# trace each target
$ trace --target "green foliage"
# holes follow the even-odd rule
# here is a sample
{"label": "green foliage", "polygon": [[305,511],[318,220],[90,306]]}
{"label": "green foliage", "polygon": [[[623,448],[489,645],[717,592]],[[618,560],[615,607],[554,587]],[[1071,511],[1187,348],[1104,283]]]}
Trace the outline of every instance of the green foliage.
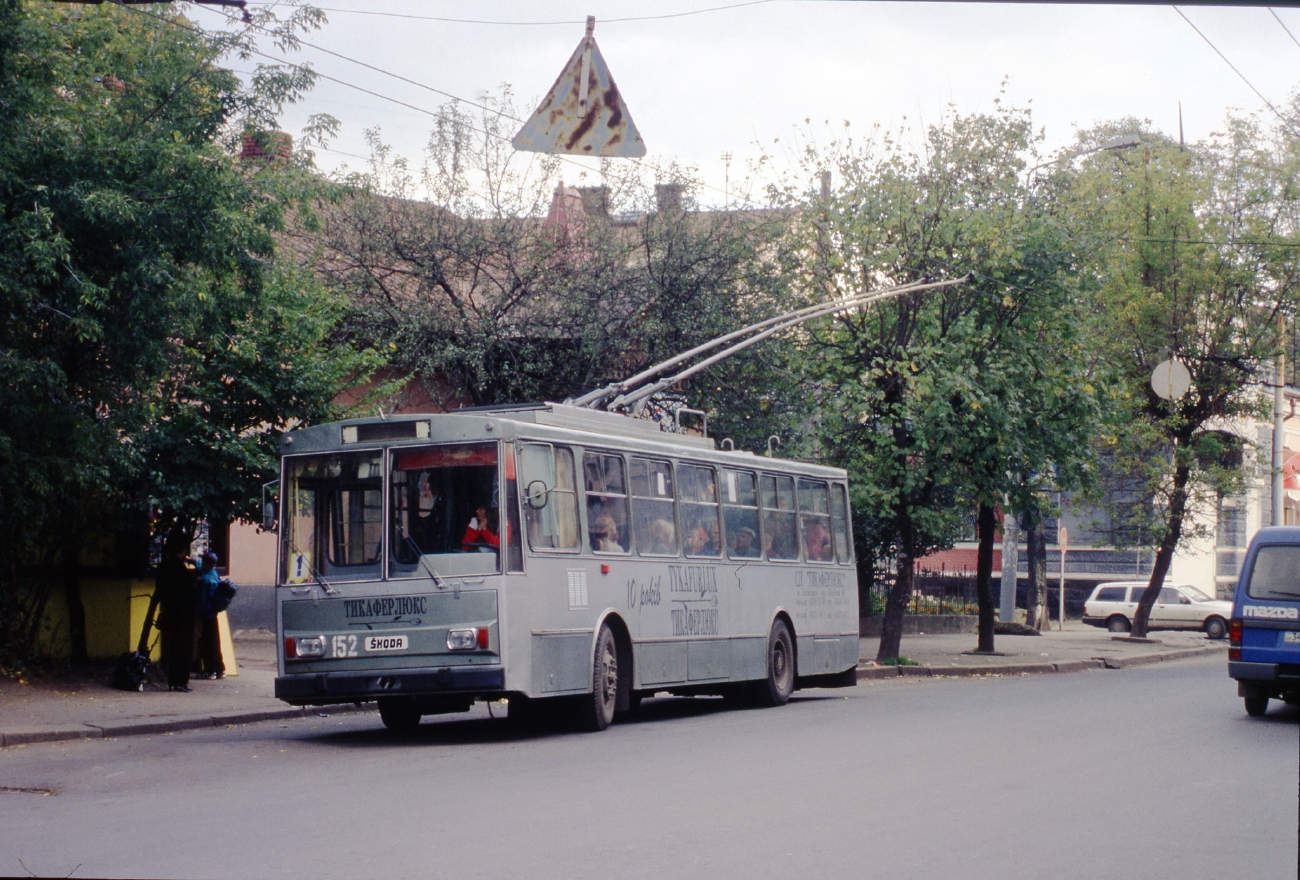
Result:
{"label": "green foliage", "polygon": [[[1098,373],[1107,389],[1108,421],[1098,440],[1108,462],[1111,518],[1131,536],[1141,534],[1158,547],[1152,583],[1161,581],[1193,513],[1212,510],[1222,496],[1242,492],[1246,475],[1236,424],[1264,417],[1272,405],[1266,390],[1280,345],[1280,326],[1295,310],[1300,275],[1298,170],[1293,103],[1287,122],[1270,133],[1254,118],[1228,118],[1224,132],[1187,147],[1129,119],[1081,133],[1081,149],[1120,130],[1140,132],[1142,146],[1126,153],[1094,154],[1072,176],[1070,192],[1093,285],[1091,340]],[[1181,361],[1191,373],[1191,391],[1175,401],[1163,400],[1150,386],[1153,367],[1170,357]],[[1140,634],[1146,618],[1141,610],[1135,633]]]}
{"label": "green foliage", "polygon": [[859,530],[873,543],[860,549],[874,557],[917,556],[952,544],[970,504],[1022,506],[1054,469],[1059,483],[1077,483],[1088,475],[1085,439],[1094,420],[1095,400],[1080,363],[1071,250],[1054,195],[1029,188],[1023,175],[1036,143],[1028,112],[1000,107],[993,115],[953,116],[927,131],[925,153],[912,153],[891,139],[861,145],[847,138],[804,158],[808,178],[833,171],[839,185],[827,196],[787,187],[785,198],[804,207],[802,284],[826,298],[927,279],[971,277],[965,284],[908,295],[839,316],[831,326],[810,330],[807,367],[813,378],[820,439],[829,454],[853,470],[856,508],[876,521]]}
{"label": "green foliage", "polygon": [[[321,345],[338,319],[340,307],[288,259],[276,259],[275,234],[314,184],[298,165],[243,167],[229,151],[249,121],[270,120],[277,106],[308,84],[301,71],[286,82],[243,84],[218,62],[248,42],[204,34],[175,12],[100,6],[25,4],[0,3],[0,313],[0,585],[0,643],[18,654],[32,650],[32,624],[57,569],[74,578],[80,560],[141,572],[149,522],[253,515],[260,484],[273,476],[276,435],[294,422],[325,418],[343,381],[366,367],[365,359],[345,348],[330,354]],[[116,557],[79,560],[78,548],[119,530]]]}
{"label": "green foliage", "polygon": [[[715,336],[781,310],[782,276],[765,250],[777,241],[781,218],[766,212],[713,212],[697,210],[692,183],[679,168],[656,170],[678,195],[679,205],[658,204],[650,181],[634,177],[605,176],[603,188],[562,189],[557,162],[509,151],[500,115],[486,112],[472,120],[450,105],[441,114],[419,168],[390,152],[373,132],[371,170],[350,180],[349,196],[332,210],[325,240],[330,283],[353,303],[347,332],[387,352],[392,365],[426,380],[445,382],[436,395],[476,406],[565,399],[618,379]],[[765,366],[753,356],[693,380],[680,389],[692,406],[710,409],[713,433],[745,431],[749,414],[764,411],[763,389],[771,385],[753,378]],[[753,428],[737,442],[764,442],[767,434]],[[495,104],[510,112],[508,89]]]}

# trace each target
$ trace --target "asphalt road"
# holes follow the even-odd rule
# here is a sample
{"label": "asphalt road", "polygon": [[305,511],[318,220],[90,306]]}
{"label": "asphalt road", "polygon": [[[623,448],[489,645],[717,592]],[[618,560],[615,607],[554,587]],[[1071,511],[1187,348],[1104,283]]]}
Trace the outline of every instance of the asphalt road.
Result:
{"label": "asphalt road", "polygon": [[1036,878],[1269,878],[1294,876],[1297,863],[1298,715],[1275,703],[1267,719],[1248,719],[1219,658],[1107,672],[984,679],[897,679],[798,697],[781,710],[730,710],[714,699],[647,700],[639,719],[593,735],[555,729],[518,736],[481,706],[469,715],[427,720],[414,738],[394,739],[371,714],[279,722],[145,738],[25,746],[0,751],[0,876],[223,878],[731,877]]}

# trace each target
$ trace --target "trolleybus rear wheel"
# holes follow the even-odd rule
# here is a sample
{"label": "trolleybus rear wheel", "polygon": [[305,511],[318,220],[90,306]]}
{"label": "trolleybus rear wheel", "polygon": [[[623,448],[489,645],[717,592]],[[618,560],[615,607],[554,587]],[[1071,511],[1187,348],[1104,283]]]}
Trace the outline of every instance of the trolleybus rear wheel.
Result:
{"label": "trolleybus rear wheel", "polygon": [[410,733],[418,728],[422,716],[416,707],[414,701],[408,697],[387,697],[378,699],[378,706],[381,720],[386,728],[392,731],[400,733]]}
{"label": "trolleybus rear wheel", "polygon": [[596,641],[593,666],[593,685],[591,694],[581,698],[580,721],[584,728],[591,731],[604,730],[613,720],[617,703],[619,674],[618,669],[617,648],[613,634],[607,625],[602,625]]}
{"label": "trolleybus rear wheel", "polygon": [[773,624],[767,644],[767,676],[765,681],[760,683],[757,693],[760,704],[768,706],[780,706],[786,703],[794,690],[795,678],[795,669],[793,643],[788,626],[783,620],[778,619]]}

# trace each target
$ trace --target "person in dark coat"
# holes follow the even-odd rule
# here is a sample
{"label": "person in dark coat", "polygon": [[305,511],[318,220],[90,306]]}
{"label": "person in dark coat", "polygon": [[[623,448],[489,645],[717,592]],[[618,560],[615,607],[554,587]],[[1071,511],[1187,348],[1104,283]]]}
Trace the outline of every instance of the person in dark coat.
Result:
{"label": "person in dark coat", "polygon": [[198,615],[199,623],[199,657],[201,666],[200,679],[224,679],[224,666],[221,650],[215,596],[220,579],[216,569],[219,560],[216,554],[209,550],[200,558],[197,582],[199,597]]}
{"label": "person in dark coat", "polygon": [[156,587],[162,611],[163,657],[167,667],[170,691],[190,692],[189,682],[190,668],[194,651],[194,634],[197,612],[197,594],[195,573],[187,563],[188,539],[183,530],[175,530],[169,536],[164,546],[163,557],[156,571]]}

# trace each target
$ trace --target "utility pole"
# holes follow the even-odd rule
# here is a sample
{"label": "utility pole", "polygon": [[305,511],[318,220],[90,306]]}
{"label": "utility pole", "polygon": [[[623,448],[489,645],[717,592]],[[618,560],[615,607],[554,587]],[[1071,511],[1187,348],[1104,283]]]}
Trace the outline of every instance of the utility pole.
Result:
{"label": "utility pole", "polygon": [[1018,527],[1015,514],[1004,510],[1003,519],[1003,537],[1001,561],[1001,583],[999,620],[1007,623],[1014,622],[1015,612],[1016,589],[1018,576]]}
{"label": "utility pole", "polygon": [[729,210],[729,166],[734,154],[730,151],[725,151],[721,154],[721,158],[724,163],[724,210]]}
{"label": "utility pole", "polygon": [[1285,396],[1286,325],[1284,317],[1280,312],[1277,317],[1279,333],[1279,352],[1276,363],[1276,372],[1274,394],[1274,417],[1272,463],[1272,525],[1279,526],[1284,524],[1284,502],[1285,494],[1283,468],[1284,464],[1285,430],[1283,408]]}

